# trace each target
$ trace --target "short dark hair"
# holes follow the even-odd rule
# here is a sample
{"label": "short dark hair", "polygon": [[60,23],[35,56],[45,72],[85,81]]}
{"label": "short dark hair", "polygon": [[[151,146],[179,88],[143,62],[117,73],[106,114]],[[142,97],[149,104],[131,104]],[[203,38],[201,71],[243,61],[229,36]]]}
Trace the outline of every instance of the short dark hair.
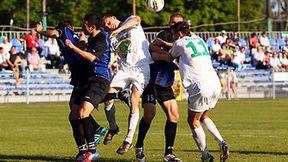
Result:
{"label": "short dark hair", "polygon": [[181,17],[184,21],[184,16],[182,14],[178,13],[175,13],[171,15],[170,18],[170,22],[172,18],[177,17]]}
{"label": "short dark hair", "polygon": [[69,26],[73,27],[73,21],[66,18],[64,18],[59,22],[58,26],[64,27],[68,27]]}
{"label": "short dark hair", "polygon": [[178,22],[174,24],[171,28],[173,32],[178,33],[176,32],[180,32],[185,35],[191,35],[190,32],[191,32],[189,28],[189,23],[188,25],[187,21],[182,21],[184,22]]}
{"label": "short dark hair", "polygon": [[96,29],[100,29],[101,27],[101,25],[102,21],[100,17],[99,17],[95,14],[92,13],[90,14],[85,15],[84,19],[83,17],[83,20],[88,22],[89,23],[93,25],[95,25]]}
{"label": "short dark hair", "polygon": [[0,47],[0,50],[5,49],[2,47]]}

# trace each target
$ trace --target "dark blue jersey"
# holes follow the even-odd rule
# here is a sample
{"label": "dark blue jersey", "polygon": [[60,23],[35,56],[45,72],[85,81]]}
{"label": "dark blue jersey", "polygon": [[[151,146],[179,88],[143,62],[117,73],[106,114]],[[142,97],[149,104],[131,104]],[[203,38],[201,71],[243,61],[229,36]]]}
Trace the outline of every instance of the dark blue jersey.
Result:
{"label": "dark blue jersey", "polygon": [[108,80],[110,80],[110,72],[108,66],[109,68],[110,56],[110,42],[108,33],[102,31],[99,33],[94,37],[89,37],[88,41],[87,52],[91,52],[93,54],[97,57],[91,64],[90,62],[90,77],[94,76],[98,76],[106,78]]}
{"label": "dark blue jersey", "polygon": [[61,52],[61,54],[64,58],[68,65],[71,72],[71,80],[70,84],[78,86],[82,86],[86,84],[87,84],[89,73],[89,61],[86,60],[77,54],[70,48],[66,45],[66,39],[68,39],[75,45],[77,44],[79,40],[79,36],[75,33],[70,28],[66,27],[56,27],[56,29],[59,33],[60,34],[58,38],[57,37],[57,42]]}
{"label": "dark blue jersey", "polygon": [[[150,65],[150,70],[151,68],[150,75],[150,82],[152,82],[163,87],[170,87],[173,85],[174,81],[175,73],[174,75],[175,66],[173,62],[159,61],[154,61],[154,63]],[[160,32],[157,36],[159,38],[167,42],[172,42],[173,40],[172,34],[170,30],[168,29],[169,30],[164,30]],[[163,49],[168,52],[171,49],[166,47],[166,48]]]}

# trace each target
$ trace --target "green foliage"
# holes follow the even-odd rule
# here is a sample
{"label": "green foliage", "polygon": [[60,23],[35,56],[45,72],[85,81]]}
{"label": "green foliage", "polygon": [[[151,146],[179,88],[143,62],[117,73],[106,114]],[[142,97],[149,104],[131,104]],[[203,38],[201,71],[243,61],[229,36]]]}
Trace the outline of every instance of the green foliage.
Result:
{"label": "green foliage", "polygon": [[[163,10],[158,13],[154,13],[147,10],[146,0],[137,0],[137,13],[142,19],[143,26],[160,26],[167,25],[170,15],[177,12],[183,14],[187,20],[191,20],[192,27],[204,24],[211,24],[227,22],[237,22],[237,0],[167,0]],[[108,14],[116,15],[120,20],[124,20],[130,15],[132,15],[132,6],[133,0],[119,0],[115,1],[87,0],[55,0],[47,1],[47,22],[48,26],[54,26],[63,18],[67,18],[73,20],[76,26],[81,26],[82,20],[85,14],[92,12],[96,13],[101,16]],[[0,13],[1,25],[8,25],[11,18],[14,18],[14,25],[22,27],[26,27],[26,0],[1,0]],[[241,20],[245,21],[264,18],[265,1],[261,1],[241,0]],[[30,18],[31,26],[33,26],[33,22],[40,21],[42,14],[41,12],[42,8],[41,0],[30,0]],[[237,31],[237,24],[227,24],[229,25],[206,26],[194,29],[194,31],[219,31],[224,29],[230,31]],[[241,31],[260,31],[264,30],[264,21],[259,21],[255,23],[241,24]]]}

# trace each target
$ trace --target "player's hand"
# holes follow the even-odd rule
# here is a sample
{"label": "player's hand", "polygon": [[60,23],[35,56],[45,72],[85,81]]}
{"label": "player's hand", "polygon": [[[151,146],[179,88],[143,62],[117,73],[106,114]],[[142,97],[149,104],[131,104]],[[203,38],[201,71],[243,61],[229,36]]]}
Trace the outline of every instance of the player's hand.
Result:
{"label": "player's hand", "polygon": [[85,34],[83,33],[85,32],[81,32],[80,35],[79,41],[85,41],[86,43],[87,38]]}
{"label": "player's hand", "polygon": [[36,25],[36,32],[41,32],[43,28],[42,25],[41,21],[40,23],[39,21]]}
{"label": "player's hand", "polygon": [[113,31],[110,33],[110,38],[117,36],[117,35],[119,32],[117,29]]}
{"label": "player's hand", "polygon": [[66,45],[72,49],[75,47],[73,43],[68,39],[66,39]]}

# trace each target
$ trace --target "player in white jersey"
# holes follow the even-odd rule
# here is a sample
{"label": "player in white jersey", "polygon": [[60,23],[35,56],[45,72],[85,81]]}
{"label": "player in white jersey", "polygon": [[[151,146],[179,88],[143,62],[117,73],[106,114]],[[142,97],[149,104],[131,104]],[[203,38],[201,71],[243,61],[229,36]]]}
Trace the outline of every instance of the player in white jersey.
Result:
{"label": "player in white jersey", "polygon": [[223,162],[227,160],[229,152],[227,143],[223,139],[219,132],[214,123],[209,116],[210,112],[215,106],[221,93],[221,86],[217,75],[212,65],[210,55],[206,44],[203,39],[190,33],[188,22],[180,22],[175,24],[172,28],[174,38],[177,39],[173,44],[171,51],[171,55],[175,58],[180,56],[179,65],[180,75],[181,75],[183,87],[188,90],[189,95],[188,100],[188,122],[193,134],[193,138],[194,138],[199,149],[202,153],[201,161],[206,161],[210,162],[214,160],[214,157],[209,153],[206,142],[206,138],[203,128],[202,130],[201,122],[207,129],[215,138],[221,148],[221,152],[220,161]]}
{"label": "player in white jersey", "polygon": [[[128,124],[128,131],[126,137],[123,142],[121,146],[118,148],[117,153],[122,154],[126,153],[132,146],[132,141],[136,128],[139,118],[139,110],[138,106],[142,92],[143,92],[144,88],[148,83],[150,78],[150,68],[149,66],[153,61],[149,52],[149,43],[146,38],[143,30],[140,24],[141,20],[140,16],[131,16],[127,18],[124,22],[119,21],[115,16],[108,15],[103,17],[103,26],[105,30],[110,32],[111,43],[112,51],[115,51],[120,57],[120,66],[119,70],[115,75],[111,82],[110,87],[112,87],[109,91],[109,93],[115,92],[117,88],[117,90],[121,90],[128,87],[132,84],[131,100],[131,104],[129,117]],[[109,109],[109,105],[105,107]],[[114,104],[112,102],[110,105]]]}

